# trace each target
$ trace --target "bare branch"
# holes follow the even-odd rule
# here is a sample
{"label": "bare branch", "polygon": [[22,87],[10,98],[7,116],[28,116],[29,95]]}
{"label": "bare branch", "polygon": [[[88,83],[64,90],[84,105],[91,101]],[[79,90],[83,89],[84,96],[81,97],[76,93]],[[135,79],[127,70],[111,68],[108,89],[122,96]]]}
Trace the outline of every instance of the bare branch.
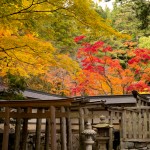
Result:
{"label": "bare branch", "polygon": [[36,11],[31,10],[33,11],[29,10],[32,6],[37,5],[44,3],[50,3],[50,4],[55,6],[55,5],[51,3],[46,1],[47,0],[40,2],[34,3],[34,0],[32,0],[32,3],[27,7],[18,11],[11,13],[6,15],[0,16],[0,18],[3,18],[11,16],[18,14],[25,13],[33,13],[48,12],[55,12],[61,9],[66,9],[63,7],[58,7],[57,9],[51,10],[42,10],[44,11],[40,10],[34,10]]}

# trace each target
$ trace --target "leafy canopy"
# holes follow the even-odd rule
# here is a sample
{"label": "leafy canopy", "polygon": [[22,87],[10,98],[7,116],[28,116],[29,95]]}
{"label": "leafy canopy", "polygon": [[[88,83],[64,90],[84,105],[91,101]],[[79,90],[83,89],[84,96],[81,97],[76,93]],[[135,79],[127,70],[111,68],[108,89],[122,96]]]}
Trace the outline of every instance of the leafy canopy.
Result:
{"label": "leafy canopy", "polygon": [[[75,95],[88,95],[111,94],[125,94],[134,90],[141,92],[150,90],[149,85],[150,77],[149,79],[150,73],[149,75],[150,66],[149,68],[150,58],[150,50],[148,49],[140,48],[136,48],[132,47],[133,43],[125,43],[129,45],[130,45],[130,50],[125,51],[120,49],[121,50],[111,50],[113,49],[102,41],[98,41],[93,43],[88,43],[85,41],[83,41],[85,37],[81,36],[76,38],[75,37],[75,41],[80,44],[81,44],[81,46],[78,51],[78,60],[81,65],[82,69],[78,74],[75,79],[74,78],[76,84],[75,84],[73,89],[72,90]],[[122,59],[125,60],[124,65],[122,64],[122,60],[116,57],[111,57],[115,54],[125,54],[126,52],[126,59]]]}

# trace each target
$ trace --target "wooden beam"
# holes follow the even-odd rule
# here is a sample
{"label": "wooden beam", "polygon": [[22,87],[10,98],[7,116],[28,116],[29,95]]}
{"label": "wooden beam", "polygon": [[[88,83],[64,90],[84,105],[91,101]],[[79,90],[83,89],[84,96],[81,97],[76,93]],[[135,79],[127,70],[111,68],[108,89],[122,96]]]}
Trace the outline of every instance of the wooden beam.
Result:
{"label": "wooden beam", "polygon": [[[21,118],[19,119],[24,118],[30,118],[28,119],[33,118],[50,118],[50,112],[47,112],[47,111],[43,113],[38,113],[40,112],[36,113],[32,113],[20,112],[22,113],[14,112],[10,112],[10,118]],[[69,116],[68,115],[68,113],[66,112],[62,113],[60,112],[56,112],[56,118],[65,117]],[[0,112],[0,118],[5,118],[6,117],[6,113],[4,112]]]}
{"label": "wooden beam", "polygon": [[[60,133],[61,137],[61,150],[67,150],[67,144],[66,146],[67,142],[67,141],[66,137],[67,139],[66,132],[66,119],[67,118],[64,117],[60,118],[61,124],[60,122],[61,135]],[[64,113],[65,111],[65,109],[62,105],[61,110],[61,112]]]}
{"label": "wooden beam", "polygon": [[47,118],[46,121],[45,134],[45,145],[44,150],[49,150],[50,136],[50,118]]}
{"label": "wooden beam", "polygon": [[68,99],[52,100],[1,100],[0,107],[14,107],[12,108],[17,107],[33,107],[31,108],[35,107],[40,108],[38,107],[49,108],[51,106],[59,106],[57,107],[66,106],[70,106],[72,101],[73,101],[73,98],[68,98]]}
{"label": "wooden beam", "polygon": [[[41,143],[41,127],[42,119],[39,119],[38,117],[36,124],[36,137],[35,146],[35,150],[40,150],[41,148],[40,149]],[[37,109],[38,113],[42,113],[42,109],[38,109],[38,111]]]}
{"label": "wooden beam", "polygon": [[67,150],[73,150],[72,141],[72,124],[70,114],[71,114],[70,109],[71,108],[67,108],[68,117],[67,120]]}
{"label": "wooden beam", "polygon": [[146,142],[144,143],[148,142],[149,144],[150,140],[150,139],[141,139],[137,138],[139,139],[126,139],[123,141],[128,142],[141,142],[143,143]]}
{"label": "wooden beam", "polygon": [[83,133],[82,135],[82,133],[84,129],[84,109],[83,108],[79,108],[79,139],[80,149],[84,149]]}
{"label": "wooden beam", "polygon": [[[27,141],[28,133],[28,119],[26,118],[25,117],[23,121],[22,134],[22,139],[21,150],[26,150]],[[23,110],[27,113],[30,112],[30,108],[29,107]]]}
{"label": "wooden beam", "polygon": [[[20,144],[20,139],[21,125],[21,119],[19,118],[16,119],[15,133],[15,150],[19,150]],[[17,113],[21,113],[21,108],[18,108],[17,111]]]}
{"label": "wooden beam", "polygon": [[51,148],[52,150],[56,150],[57,148],[56,135],[56,123],[55,112],[55,108],[56,107],[52,106],[50,108],[51,113],[51,117],[50,121],[51,125]]}
{"label": "wooden beam", "polygon": [[[113,128],[109,128],[109,150],[113,150]],[[110,121],[109,119],[109,124],[112,125],[113,125],[113,111],[109,111]]]}
{"label": "wooden beam", "polygon": [[2,150],[8,150],[9,134],[9,128],[10,118],[9,117],[10,109],[11,108],[7,107],[5,109],[6,116],[5,117],[4,124],[4,128],[3,139],[2,146]]}

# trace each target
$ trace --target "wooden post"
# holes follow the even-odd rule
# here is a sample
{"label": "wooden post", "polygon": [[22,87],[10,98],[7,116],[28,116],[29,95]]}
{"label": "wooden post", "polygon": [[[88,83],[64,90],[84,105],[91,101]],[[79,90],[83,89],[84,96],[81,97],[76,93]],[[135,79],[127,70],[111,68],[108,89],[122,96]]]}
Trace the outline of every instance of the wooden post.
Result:
{"label": "wooden post", "polygon": [[83,108],[79,108],[79,139],[80,149],[84,149],[84,142],[83,138],[82,133],[84,130],[84,112]]}
{"label": "wooden post", "polygon": [[47,118],[46,121],[45,134],[45,146],[44,150],[49,150],[50,136],[50,118]]}
{"label": "wooden post", "polygon": [[[26,150],[27,141],[28,133],[28,119],[26,118],[24,118],[23,121],[22,135],[22,139],[21,150]],[[30,108],[27,108],[24,110],[27,114],[29,112]]]}
{"label": "wooden post", "polygon": [[[67,145],[66,132],[66,119],[67,118],[63,117],[61,119],[61,127],[60,125],[61,133],[61,150],[67,150],[67,146],[66,143]],[[61,110],[61,112],[64,113],[65,111],[65,109],[62,105]]]}
{"label": "wooden post", "polygon": [[139,109],[138,120],[139,120],[138,125],[138,138],[140,138],[141,140],[142,136],[142,122],[141,109]]}
{"label": "wooden post", "polygon": [[[19,150],[20,144],[20,139],[21,125],[21,119],[19,118],[16,119],[15,133],[15,150]],[[21,108],[18,108],[17,111],[17,113],[21,113]]]}
{"label": "wooden post", "polygon": [[[36,137],[35,146],[35,150],[40,150],[41,140],[41,129],[42,119],[37,119],[36,126]],[[42,113],[42,109],[38,109],[37,112],[38,113]]]}
{"label": "wooden post", "polygon": [[5,114],[4,127],[3,139],[2,146],[2,150],[8,150],[9,134],[9,128],[10,118],[9,120],[10,108],[9,107],[5,107],[5,112],[6,116]]}
{"label": "wooden post", "polygon": [[[111,128],[113,127],[109,128],[109,150],[112,150],[113,148],[113,128]],[[109,119],[109,124],[112,125],[113,125],[113,112],[111,111],[109,111],[110,121]]]}
{"label": "wooden post", "polygon": [[67,108],[68,117],[67,120],[67,150],[73,150],[72,143],[72,128],[71,123],[70,112],[70,108]]}
{"label": "wooden post", "polygon": [[84,112],[83,108],[79,108],[79,127],[80,133],[82,133],[84,129]]}
{"label": "wooden post", "polygon": [[121,149],[125,148],[122,146],[122,145],[124,141],[126,138],[126,124],[127,126],[126,121],[126,110],[123,110],[121,120],[121,135],[122,135],[120,140],[121,142]]}
{"label": "wooden post", "polygon": [[56,125],[55,112],[55,107],[53,106],[50,107],[51,115],[51,121],[50,119],[51,127],[51,148],[52,150],[56,150],[57,149],[56,136]]}

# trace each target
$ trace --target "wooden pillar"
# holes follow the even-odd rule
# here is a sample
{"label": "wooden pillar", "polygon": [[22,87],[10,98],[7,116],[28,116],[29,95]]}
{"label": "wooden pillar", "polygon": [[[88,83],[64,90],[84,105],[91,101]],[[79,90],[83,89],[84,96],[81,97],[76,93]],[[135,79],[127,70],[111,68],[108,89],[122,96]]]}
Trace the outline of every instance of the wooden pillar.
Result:
{"label": "wooden pillar", "polygon": [[121,131],[120,129],[121,134],[119,135],[121,135],[120,139],[121,145],[121,149],[123,149],[124,148],[122,144],[123,144],[123,142],[126,138],[126,124],[127,126],[126,121],[126,110],[123,110],[121,120]]}
{"label": "wooden pillar", "polygon": [[[61,125],[60,130],[61,128],[61,135],[60,133],[61,137],[61,150],[67,150],[67,146],[66,143],[67,145],[66,132],[66,119],[67,118],[63,117],[61,119]],[[62,105],[61,110],[61,112],[64,113],[65,111],[65,109]]]}
{"label": "wooden pillar", "polygon": [[[23,121],[22,134],[22,139],[21,150],[26,150],[27,143],[28,131],[28,118],[24,118]],[[25,108],[24,112],[28,113],[30,110],[30,108]]]}
{"label": "wooden pillar", "polygon": [[71,119],[70,115],[71,111],[70,113],[70,108],[67,108],[68,117],[67,120],[67,150],[73,150],[72,143],[72,132]]}
{"label": "wooden pillar", "polygon": [[[40,150],[41,140],[41,129],[42,119],[39,119],[38,117],[36,124],[36,137],[35,146],[35,150]],[[42,109],[38,109],[37,112],[38,113],[42,113]]]}
{"label": "wooden pillar", "polygon": [[50,107],[51,115],[51,121],[50,119],[51,127],[51,148],[52,150],[56,150],[57,149],[56,136],[56,124],[55,111],[55,107],[53,106]]}
{"label": "wooden pillar", "polygon": [[2,146],[2,150],[8,150],[9,134],[9,126],[10,120],[9,116],[10,112],[10,108],[9,107],[5,107],[5,114],[4,127],[3,139]]}
{"label": "wooden pillar", "polygon": [[148,131],[147,128],[148,130],[147,126],[148,116],[147,118],[148,114],[147,116],[147,110],[145,110],[147,109],[143,110],[143,118],[144,116],[143,121],[143,139],[148,139]]}
{"label": "wooden pillar", "polygon": [[46,121],[45,134],[45,146],[44,150],[49,150],[50,138],[50,118],[47,118]]}
{"label": "wooden pillar", "polygon": [[[113,127],[109,128],[109,150],[113,150],[113,128],[111,128]],[[111,111],[109,111],[110,121],[109,119],[109,124],[112,125],[113,125],[113,112]]]}
{"label": "wooden pillar", "polygon": [[143,110],[139,109],[138,116],[138,138],[142,139],[142,134],[143,130],[142,129],[142,111]]}
{"label": "wooden pillar", "polygon": [[80,144],[79,142],[80,146],[80,149],[84,149],[84,141],[82,133],[84,130],[84,112],[83,108],[79,108],[79,140]]}
{"label": "wooden pillar", "polygon": [[[20,139],[21,125],[21,119],[19,118],[16,119],[15,133],[15,150],[19,150],[20,144]],[[21,113],[21,108],[18,108],[17,111],[18,114]]]}

